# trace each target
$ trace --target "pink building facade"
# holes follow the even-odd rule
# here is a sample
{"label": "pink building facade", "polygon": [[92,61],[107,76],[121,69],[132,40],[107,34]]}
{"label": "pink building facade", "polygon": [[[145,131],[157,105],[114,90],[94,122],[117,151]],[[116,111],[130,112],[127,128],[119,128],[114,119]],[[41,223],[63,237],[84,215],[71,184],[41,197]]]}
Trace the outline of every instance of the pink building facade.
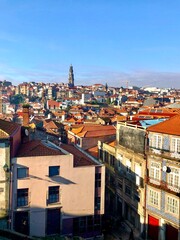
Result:
{"label": "pink building facade", "polygon": [[[79,158],[66,150],[52,146],[50,143],[42,142],[33,147],[30,152],[20,151],[20,155],[12,160],[13,166],[13,181],[12,196],[11,217],[12,223],[11,228],[19,232],[32,236],[42,237],[48,235],[79,235],[85,237],[89,237],[101,234],[102,216],[104,213],[104,199],[105,177],[105,166],[90,158],[88,159],[87,155],[82,156],[82,151]],[[24,149],[30,149],[27,145]]]}

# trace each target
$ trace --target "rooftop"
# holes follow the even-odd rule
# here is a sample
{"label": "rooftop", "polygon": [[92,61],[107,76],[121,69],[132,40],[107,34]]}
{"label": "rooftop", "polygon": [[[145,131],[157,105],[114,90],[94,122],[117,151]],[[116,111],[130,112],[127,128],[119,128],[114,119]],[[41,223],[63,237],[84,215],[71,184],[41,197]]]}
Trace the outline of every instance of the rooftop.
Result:
{"label": "rooftop", "polygon": [[74,155],[74,167],[89,166],[97,165],[98,164],[94,161],[84,153],[78,149],[74,146],[70,144],[61,144],[61,146],[60,147],[70,153]]}
{"label": "rooftop", "polygon": [[169,119],[160,123],[154,125],[147,128],[147,130],[152,132],[163,133],[167,134],[176,135],[180,136],[180,115],[175,115],[177,116],[172,117]]}
{"label": "rooftop", "polygon": [[43,156],[60,155],[65,155],[57,148],[53,147],[50,145],[46,144],[46,143],[39,140],[34,140],[32,141],[27,142],[23,144],[22,144],[18,152],[17,157],[26,157],[39,156]]}
{"label": "rooftop", "polygon": [[19,128],[20,130],[20,125],[17,124],[12,122],[7,121],[0,119],[0,130],[2,130],[0,133],[0,139],[5,138],[6,138],[8,133],[9,136],[14,134]]}

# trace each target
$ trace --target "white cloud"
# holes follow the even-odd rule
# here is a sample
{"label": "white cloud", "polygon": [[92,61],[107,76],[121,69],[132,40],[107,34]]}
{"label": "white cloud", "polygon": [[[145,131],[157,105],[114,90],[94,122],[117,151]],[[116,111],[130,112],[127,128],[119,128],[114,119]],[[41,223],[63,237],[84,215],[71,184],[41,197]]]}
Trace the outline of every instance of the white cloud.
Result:
{"label": "white cloud", "polygon": [[[124,88],[127,84],[130,86],[140,86],[138,87],[146,86],[150,86],[172,88],[180,88],[180,72],[161,72],[144,70],[140,70],[128,72],[115,71],[108,69],[102,68],[95,66],[88,67],[82,66],[74,66],[75,84],[78,85],[90,85],[96,83],[100,83],[104,84],[106,83],[110,86],[119,87],[123,86]],[[37,66],[36,68],[28,69],[24,69],[8,66],[0,62],[0,76],[1,80],[3,79],[10,80],[16,85],[23,81],[27,81],[44,82],[61,82],[68,83],[68,76],[69,66],[65,65],[60,65],[56,64]]]}

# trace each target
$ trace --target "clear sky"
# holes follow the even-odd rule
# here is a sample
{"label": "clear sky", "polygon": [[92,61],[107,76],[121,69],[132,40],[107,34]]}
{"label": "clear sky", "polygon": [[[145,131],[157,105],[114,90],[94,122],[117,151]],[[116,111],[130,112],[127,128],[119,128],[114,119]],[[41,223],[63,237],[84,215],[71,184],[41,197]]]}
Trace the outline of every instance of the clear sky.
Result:
{"label": "clear sky", "polygon": [[110,86],[126,86],[127,80],[129,86],[151,86],[180,88],[180,0],[0,0],[0,80],[9,80],[16,85],[23,81],[48,82],[68,82],[69,65],[73,64],[75,79],[75,85],[89,85],[95,83],[106,83]]}

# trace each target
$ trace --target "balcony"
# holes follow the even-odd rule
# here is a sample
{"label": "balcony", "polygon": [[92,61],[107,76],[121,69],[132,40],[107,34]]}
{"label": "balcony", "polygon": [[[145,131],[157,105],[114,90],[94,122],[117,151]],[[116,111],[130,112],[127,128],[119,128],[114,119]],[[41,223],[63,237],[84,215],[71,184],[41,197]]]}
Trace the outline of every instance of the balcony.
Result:
{"label": "balcony", "polygon": [[180,186],[171,185],[168,183],[164,181],[156,179],[150,178],[152,177],[147,177],[146,179],[146,183],[152,186],[168,192],[170,192],[170,193],[179,195],[180,193]]}
{"label": "balcony", "polygon": [[180,159],[180,153],[168,151],[168,150],[161,149],[157,149],[152,147],[148,147],[146,152],[148,153],[146,154],[150,154],[161,155],[163,157],[173,159]]}

